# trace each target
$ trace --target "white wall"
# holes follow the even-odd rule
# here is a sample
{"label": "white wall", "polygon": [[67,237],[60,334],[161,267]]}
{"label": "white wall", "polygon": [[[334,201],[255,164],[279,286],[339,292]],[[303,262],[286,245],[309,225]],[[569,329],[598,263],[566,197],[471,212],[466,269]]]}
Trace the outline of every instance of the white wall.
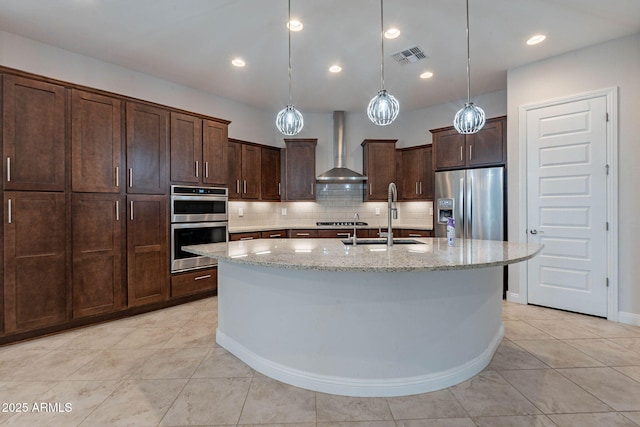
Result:
{"label": "white wall", "polygon": [[[523,105],[610,87],[618,87],[618,119],[618,171],[619,187],[618,191],[619,205],[618,225],[620,230],[618,242],[619,264],[619,319],[623,321],[640,324],[640,264],[636,261],[640,250],[640,228],[635,216],[640,210],[640,193],[637,189],[640,178],[638,163],[640,154],[640,35],[635,35],[586,48],[508,71],[508,168],[509,190],[509,237],[522,236],[527,224],[519,224],[518,218],[524,206],[524,193],[518,191],[520,187],[520,171],[518,167],[518,158],[524,142],[518,140],[518,107]],[[511,293],[520,293],[520,285],[516,279],[520,265],[510,268],[509,285]]]}

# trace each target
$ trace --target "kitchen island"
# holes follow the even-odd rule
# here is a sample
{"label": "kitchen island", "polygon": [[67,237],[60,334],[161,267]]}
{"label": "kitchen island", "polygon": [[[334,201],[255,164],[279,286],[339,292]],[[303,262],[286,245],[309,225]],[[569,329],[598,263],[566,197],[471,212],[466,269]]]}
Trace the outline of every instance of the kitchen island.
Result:
{"label": "kitchen island", "polygon": [[218,317],[217,342],[257,371],[288,384],[327,393],[355,396],[400,396],[442,389],[470,378],[488,365],[504,334],[501,311],[503,265],[527,260],[540,252],[542,246],[478,240],[458,240],[455,247],[447,247],[446,239],[416,238],[413,244],[398,244],[345,245],[340,239],[264,239],[184,247],[186,251],[218,259]]}

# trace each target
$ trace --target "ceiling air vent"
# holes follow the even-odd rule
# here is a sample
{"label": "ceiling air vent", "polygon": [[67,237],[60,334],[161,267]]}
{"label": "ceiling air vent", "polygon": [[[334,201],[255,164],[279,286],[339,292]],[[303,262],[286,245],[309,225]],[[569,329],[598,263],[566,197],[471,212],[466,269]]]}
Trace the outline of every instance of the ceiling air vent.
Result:
{"label": "ceiling air vent", "polygon": [[410,63],[414,63],[420,60],[426,59],[427,55],[422,50],[419,46],[414,46],[398,52],[392,55],[395,60],[402,65],[405,65]]}

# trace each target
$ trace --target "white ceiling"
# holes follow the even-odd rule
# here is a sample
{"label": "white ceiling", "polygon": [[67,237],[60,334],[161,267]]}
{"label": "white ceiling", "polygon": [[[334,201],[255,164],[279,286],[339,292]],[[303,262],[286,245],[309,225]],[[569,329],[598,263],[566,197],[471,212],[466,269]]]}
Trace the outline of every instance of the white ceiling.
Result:
{"label": "white ceiling", "polygon": [[[268,110],[278,110],[287,104],[287,0],[0,0],[0,30],[10,32]],[[472,95],[505,89],[507,69],[601,42],[640,32],[640,0],[470,0],[471,22]],[[292,0],[292,15],[303,21],[304,31],[292,34],[293,102],[301,112],[326,112],[334,110],[362,111],[380,87],[380,0]],[[465,0],[385,0],[385,27],[396,26],[403,32],[399,38],[385,41],[385,86],[400,101],[401,111],[421,108],[466,98]],[[392,60],[391,54],[417,44],[430,56],[418,63],[401,66]],[[546,42],[533,47],[525,46],[526,39],[536,33],[547,34]],[[244,58],[248,65],[241,69],[231,66],[230,61],[235,55]],[[339,75],[330,74],[327,67],[338,62],[344,69]],[[436,74],[430,80],[421,80],[417,76],[426,69]]]}

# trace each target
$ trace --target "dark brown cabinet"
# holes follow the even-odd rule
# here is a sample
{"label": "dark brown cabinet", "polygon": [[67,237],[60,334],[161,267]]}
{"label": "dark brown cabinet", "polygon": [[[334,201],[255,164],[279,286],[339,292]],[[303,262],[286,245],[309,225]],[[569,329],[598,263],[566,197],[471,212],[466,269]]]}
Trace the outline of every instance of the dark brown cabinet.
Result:
{"label": "dark brown cabinet", "polygon": [[317,139],[285,139],[286,148],[284,156],[285,192],[285,200],[292,201],[296,201],[315,200],[316,164],[316,151]]}
{"label": "dark brown cabinet", "polygon": [[362,142],[363,152],[363,174],[369,178],[365,186],[364,197],[364,201],[386,201],[388,198],[388,188],[390,183],[396,181],[396,153],[395,144],[397,140],[373,140],[369,139]]}
{"label": "dark brown cabinet", "polygon": [[127,266],[128,306],[132,307],[165,300],[168,296],[168,278],[169,274],[168,259],[168,213],[166,196],[152,196],[130,195],[127,199]]}
{"label": "dark brown cabinet", "polygon": [[[344,228],[340,229],[317,229],[317,238],[332,238],[347,239],[352,238],[353,234],[353,229],[351,228],[349,229]],[[370,236],[367,229],[358,228],[357,231],[357,238],[366,238]]]}
{"label": "dark brown cabinet", "polygon": [[126,135],[127,193],[134,194],[167,194],[167,176],[169,124],[169,111],[160,108],[129,102],[126,106]]}
{"label": "dark brown cabinet", "polygon": [[72,273],[73,317],[77,318],[111,312],[121,309],[122,303],[122,280],[123,274],[122,265],[122,243],[124,216],[124,206],[120,195],[75,193],[72,199]]}
{"label": "dark brown cabinet", "polygon": [[71,166],[72,178],[71,189],[75,192],[92,192],[115,193],[120,192],[121,169],[120,171],[122,139],[121,101],[115,98],[73,89],[72,94],[71,123],[71,153],[72,162]]}
{"label": "dark brown cabinet", "polygon": [[259,145],[243,142],[242,141],[229,139],[228,146],[229,176],[229,199],[249,199],[258,200],[260,197],[261,185],[261,149]]}
{"label": "dark brown cabinet", "polygon": [[290,230],[289,231],[289,238],[317,238],[318,236],[318,230],[316,229],[292,229]]}
{"label": "dark brown cabinet", "polygon": [[399,149],[401,168],[398,174],[400,183],[399,188],[399,199],[404,200],[433,200],[434,173],[432,163],[432,148],[430,145]]}
{"label": "dark brown cabinet", "polygon": [[261,232],[257,231],[255,232],[250,232],[230,233],[229,236],[229,241],[234,241],[249,240],[260,239],[261,237]]}
{"label": "dark brown cabinet", "polygon": [[10,75],[3,75],[3,119],[2,123],[4,171],[4,190],[64,191],[65,183],[65,148],[66,144],[65,119],[65,87]]}
{"label": "dark brown cabinet", "polygon": [[433,137],[433,162],[435,170],[441,170],[476,167],[493,166],[498,166],[506,164],[506,117],[498,117],[487,120],[485,125],[478,133],[469,135],[461,135],[452,127],[431,130]]}
{"label": "dark brown cabinet", "polygon": [[204,269],[191,272],[176,274],[171,277],[171,297],[178,297],[195,294],[207,291],[213,291],[217,289],[217,268],[210,269]]}
{"label": "dark brown cabinet", "polygon": [[4,199],[4,292],[4,333],[21,332],[62,323],[68,320],[70,310],[67,280],[66,237],[67,236],[65,194],[60,192],[4,192]]}
{"label": "dark brown cabinet", "polygon": [[266,200],[279,201],[281,197],[281,150],[277,148],[273,148],[261,147],[261,200]]}
{"label": "dark brown cabinet", "polygon": [[433,232],[432,230],[410,229],[400,229],[398,230],[399,234],[398,237],[406,238],[419,237],[433,237]]}
{"label": "dark brown cabinet", "polygon": [[203,120],[203,133],[202,152],[204,168],[204,175],[201,181],[205,184],[220,185],[227,186],[228,182],[228,156],[227,152],[228,144],[228,125],[210,120]]}
{"label": "dark brown cabinet", "polygon": [[276,230],[262,231],[261,234],[261,238],[265,239],[266,238],[288,238],[288,235],[287,230],[281,229],[283,230]]}

